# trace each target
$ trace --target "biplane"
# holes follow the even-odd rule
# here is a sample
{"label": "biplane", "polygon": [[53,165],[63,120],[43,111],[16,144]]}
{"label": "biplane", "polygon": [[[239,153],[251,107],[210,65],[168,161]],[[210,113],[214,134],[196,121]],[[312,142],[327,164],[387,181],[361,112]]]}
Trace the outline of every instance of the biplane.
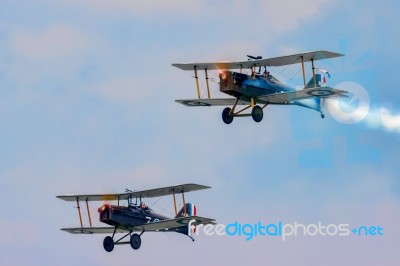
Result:
{"label": "biplane", "polygon": [[[326,77],[327,71],[322,71],[318,74],[314,65],[314,61],[344,56],[342,54],[326,51],[314,51],[309,52],[265,59],[260,56],[254,56],[248,55],[248,61],[230,62],[188,63],[174,63],[173,66],[186,71],[194,71],[198,99],[181,99],[175,101],[188,106],[231,106],[225,108],[222,112],[222,119],[226,124],[230,124],[235,117],[251,116],[255,122],[260,122],[263,118],[263,109],[269,105],[295,105],[312,109],[320,112],[322,118],[325,118],[324,109],[324,99],[342,97],[346,97],[347,91],[333,88],[326,86]],[[269,67],[276,67],[292,65],[293,64],[301,64],[304,87],[299,90],[284,84],[269,72]],[[219,85],[220,91],[234,97],[226,98],[211,98],[209,80],[209,70],[219,70]],[[205,81],[207,92],[207,98],[201,98],[198,71],[204,70]],[[312,77],[308,83],[306,83],[305,67],[305,62],[311,62]],[[251,74],[246,74],[242,72],[249,68]],[[242,113],[249,108],[251,108],[251,113]],[[240,69],[239,73],[230,70]],[[239,109],[238,105],[246,107]]]}
{"label": "biplane", "polygon": [[[110,252],[114,249],[114,245],[129,244],[135,250],[139,249],[141,245],[141,237],[144,232],[174,232],[183,234],[188,236],[194,241],[192,234],[196,227],[195,226],[201,224],[215,224],[214,219],[197,216],[197,210],[194,204],[185,202],[184,193],[206,189],[211,187],[195,184],[185,184],[140,191],[128,191],[124,193],[115,194],[75,195],[65,195],[57,196],[57,198],[67,201],[76,203],[81,227],[65,228],[60,229],[73,234],[111,234],[103,239],[103,246],[106,251]],[[171,218],[158,213],[152,209],[143,202],[143,198],[150,198],[167,196],[172,194],[174,205],[175,217]],[[92,226],[89,204],[88,203],[92,201],[116,201],[117,205],[104,204],[98,209],[100,222],[107,224],[109,226],[101,227]],[[89,226],[83,226],[80,203],[85,202]],[[177,211],[176,194],[182,194],[183,207],[179,212]],[[124,235],[116,240],[115,237],[119,233]],[[126,202],[127,206],[120,205],[121,202]],[[129,236],[129,241],[122,241]],[[187,225],[191,222],[195,227]],[[140,232],[138,234],[133,232]]]}

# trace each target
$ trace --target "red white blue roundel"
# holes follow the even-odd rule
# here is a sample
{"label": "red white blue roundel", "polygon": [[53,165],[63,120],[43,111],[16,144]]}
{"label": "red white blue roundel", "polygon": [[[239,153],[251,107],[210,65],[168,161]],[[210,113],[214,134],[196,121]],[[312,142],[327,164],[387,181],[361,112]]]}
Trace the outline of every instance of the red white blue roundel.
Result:
{"label": "red white blue roundel", "polygon": [[197,209],[195,205],[196,204],[188,203],[187,204],[187,214],[190,216],[196,216],[197,214]]}

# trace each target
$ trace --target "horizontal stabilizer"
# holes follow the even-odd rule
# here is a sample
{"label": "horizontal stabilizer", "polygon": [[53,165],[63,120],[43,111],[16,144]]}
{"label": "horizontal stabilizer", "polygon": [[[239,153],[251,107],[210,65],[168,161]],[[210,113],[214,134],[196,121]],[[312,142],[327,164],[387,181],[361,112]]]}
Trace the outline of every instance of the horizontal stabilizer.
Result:
{"label": "horizontal stabilizer", "polygon": [[272,104],[290,104],[294,101],[312,98],[316,97],[321,98],[330,98],[347,97],[347,91],[345,91],[328,87],[318,87],[316,88],[309,88],[296,91],[272,94],[258,97],[257,102]]}

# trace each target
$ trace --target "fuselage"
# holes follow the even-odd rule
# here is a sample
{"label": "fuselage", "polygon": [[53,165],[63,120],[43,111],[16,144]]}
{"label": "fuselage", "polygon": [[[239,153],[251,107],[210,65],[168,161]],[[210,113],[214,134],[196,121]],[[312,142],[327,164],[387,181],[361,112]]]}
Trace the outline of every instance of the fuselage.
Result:
{"label": "fuselage", "polygon": [[[270,74],[266,73],[262,75],[258,74],[253,75],[249,75],[241,73],[228,71],[224,71],[220,73],[220,91],[243,100],[250,101],[251,98],[256,99],[261,96],[285,92],[295,91],[295,89],[282,83]],[[316,97],[315,98],[300,100],[296,100],[289,103],[320,111],[321,111],[320,99]]]}
{"label": "fuselage", "polygon": [[[131,205],[127,207],[123,206],[109,205],[104,205],[98,209],[99,213],[99,221],[105,223],[114,227],[120,228],[128,231],[133,228],[144,224],[157,222],[165,220],[172,219],[172,218],[157,213],[149,207],[142,208],[142,207],[135,205]],[[169,230],[159,230],[162,231],[168,231],[186,234],[188,234],[188,230],[187,225]]]}
{"label": "fuselage", "polygon": [[126,229],[151,222],[155,222],[163,220],[170,219],[170,218],[159,214],[155,212],[149,207],[145,208],[141,208],[135,205],[131,205],[127,207],[123,206],[107,205],[103,205],[99,210],[100,217],[100,221],[107,224],[121,228]]}

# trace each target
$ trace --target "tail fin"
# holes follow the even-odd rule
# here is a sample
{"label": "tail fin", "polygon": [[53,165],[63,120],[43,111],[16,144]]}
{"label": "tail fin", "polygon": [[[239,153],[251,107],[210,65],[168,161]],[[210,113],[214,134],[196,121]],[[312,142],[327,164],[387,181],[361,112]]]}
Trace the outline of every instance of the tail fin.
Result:
{"label": "tail fin", "polygon": [[[315,102],[315,108],[312,108],[316,110],[317,110],[321,112],[321,116],[325,109],[325,98],[315,97],[311,100]],[[321,74],[315,74],[315,85],[317,88],[320,87],[325,87],[326,85],[326,76]],[[309,82],[307,84],[305,88],[309,89],[314,88],[314,78],[311,78]],[[326,72],[328,76],[329,78],[329,73],[327,72]]]}
{"label": "tail fin", "polygon": [[[319,74],[315,74],[315,79],[316,87],[325,87],[326,85],[326,77],[323,75]],[[314,88],[314,78],[311,78],[309,82],[307,83],[306,88]]]}
{"label": "tail fin", "polygon": [[197,209],[195,205],[196,204],[189,203],[185,203],[187,204],[183,207],[181,209],[178,213],[175,218],[181,217],[192,216],[196,216],[197,214]]}

